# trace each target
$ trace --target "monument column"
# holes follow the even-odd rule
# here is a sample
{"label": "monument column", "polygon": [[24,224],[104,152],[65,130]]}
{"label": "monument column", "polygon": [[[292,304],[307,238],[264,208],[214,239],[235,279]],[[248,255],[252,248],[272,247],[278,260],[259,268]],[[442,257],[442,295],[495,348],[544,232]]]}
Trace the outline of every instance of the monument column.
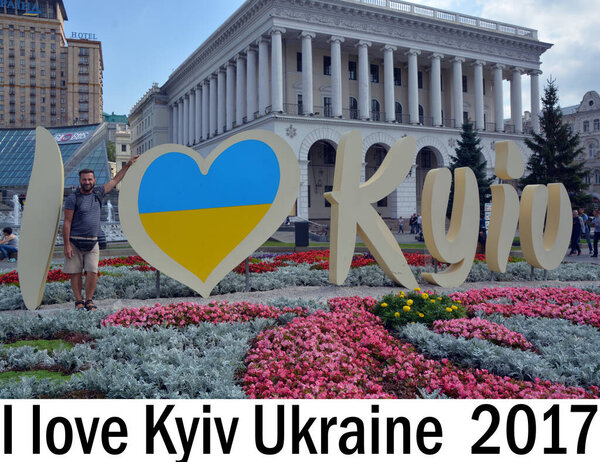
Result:
{"label": "monument column", "polygon": [[183,98],[183,137],[182,144],[188,145],[189,135],[189,97],[187,93]]}
{"label": "monument column", "polygon": [[496,132],[504,132],[504,123],[503,80],[503,70],[505,66],[501,64],[496,64],[493,66],[494,76],[494,112]]}
{"label": "monument column", "polygon": [[283,28],[276,27],[271,30],[271,60],[272,64],[271,68],[272,74],[272,112],[283,112],[283,64],[282,41],[282,35],[286,30]]}
{"label": "monument column", "polygon": [[522,110],[522,97],[521,76],[523,69],[517,67],[512,70],[511,89],[511,121],[514,126],[515,133],[523,133]]}
{"label": "monument column", "polygon": [[309,115],[314,113],[313,75],[312,46],[312,39],[316,37],[315,33],[303,31],[300,35],[302,42],[302,97],[303,115]]}
{"label": "monument column", "polygon": [[430,56],[431,64],[430,87],[430,96],[431,112],[433,120],[433,126],[443,126],[442,113],[441,77],[441,60],[444,56],[438,53],[434,53]]}
{"label": "monument column", "polygon": [[408,56],[408,93],[409,115],[409,124],[420,124],[419,115],[418,85],[418,66],[417,57],[421,53],[419,50],[411,49],[405,54]]}
{"label": "monument column", "polygon": [[483,76],[483,67],[486,62],[478,60],[473,63],[474,71],[474,84],[475,118],[475,130],[485,130],[484,119],[484,99]]}
{"label": "monument column", "polygon": [[202,91],[201,86],[199,83],[195,88],[195,96],[196,94],[195,103],[195,130],[194,139],[195,143],[199,143],[202,138]]}
{"label": "monument column", "polygon": [[269,105],[269,69],[268,46],[268,41],[262,37],[258,41],[258,108],[259,116],[266,114],[266,109]]}
{"label": "monument column", "polygon": [[464,62],[464,58],[456,57],[453,60],[453,90],[454,112],[454,124],[456,128],[461,128],[463,121],[463,98],[462,75],[462,63]]}
{"label": "monument column", "polygon": [[246,104],[246,114],[247,122],[254,120],[255,114],[258,110],[258,97],[257,66],[257,53],[256,49],[252,47],[248,47],[246,50],[247,60],[247,65],[246,72],[247,70],[246,84],[247,88],[246,95],[247,99]]}
{"label": "monument column", "polygon": [[332,116],[340,119],[343,115],[342,110],[342,75],[341,52],[341,44],[344,40],[344,37],[333,36],[329,39],[331,46],[331,77],[332,99]]}
{"label": "monument column", "polygon": [[194,144],[195,124],[196,119],[195,110],[195,97],[196,97],[194,88],[192,88],[189,93],[189,123],[187,144],[191,146]]}
{"label": "monument column", "polygon": [[359,118],[365,120],[370,118],[370,79],[368,49],[371,45],[371,42],[360,40],[357,45],[358,49],[358,80],[359,100],[358,102]]}
{"label": "monument column", "polygon": [[229,131],[233,128],[233,123],[235,119],[235,84],[236,86],[235,77],[236,71],[233,63],[228,61],[226,68],[226,130]]}
{"label": "monument column", "polygon": [[209,106],[210,116],[209,120],[210,120],[209,130],[210,132],[209,136],[212,137],[216,135],[217,131],[217,77],[214,73],[210,78],[210,101]]}
{"label": "monument column", "polygon": [[172,117],[171,138],[171,142],[174,143],[178,143],[178,106],[175,102],[172,106]]}
{"label": "monument column", "polygon": [[532,129],[534,133],[539,134],[540,132],[540,122],[539,118],[540,112],[540,106],[539,83],[539,77],[543,72],[539,70],[534,70],[530,71],[531,97],[531,113]]}
{"label": "monument column", "polygon": [[218,71],[217,80],[217,133],[219,134],[223,133],[225,126],[226,121],[225,117],[226,105],[226,71],[221,67]]}
{"label": "monument column", "polygon": [[382,49],[384,56],[384,95],[385,117],[385,122],[395,122],[395,102],[394,79],[394,59],[393,54],[397,49],[396,47],[389,45],[385,45]]}
{"label": "monument column", "polygon": [[240,127],[243,123],[243,120],[246,115],[246,96],[245,92],[246,88],[246,58],[239,54],[236,58],[236,106],[235,110],[236,116],[236,125]]}

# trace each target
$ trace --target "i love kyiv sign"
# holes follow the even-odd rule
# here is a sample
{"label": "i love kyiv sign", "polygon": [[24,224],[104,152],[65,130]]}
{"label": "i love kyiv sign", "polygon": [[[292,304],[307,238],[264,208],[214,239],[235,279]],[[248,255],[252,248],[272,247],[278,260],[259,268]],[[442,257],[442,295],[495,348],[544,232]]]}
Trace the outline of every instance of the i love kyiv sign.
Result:
{"label": "i love kyiv sign", "polygon": [[[119,203],[121,224],[125,235],[136,252],[156,268],[206,297],[221,279],[262,244],[277,229],[291,209],[299,191],[299,167],[292,148],[281,138],[269,131],[253,130],[232,136],[205,158],[192,149],[176,144],[161,145],[144,153],[128,171],[121,185]],[[360,184],[362,167],[361,136],[357,130],[343,135],[338,147],[333,189],[324,195],[331,205],[330,283],[343,285],[350,269],[357,231],[386,274],[400,285],[411,288],[418,285],[392,233],[372,205],[392,192],[406,179],[416,153],[415,138],[404,137],[392,146],[378,170],[366,183]],[[492,209],[486,245],[486,261],[491,270],[504,273],[518,222],[524,257],[532,266],[549,270],[559,266],[567,249],[571,227],[570,201],[563,184],[531,185],[524,189],[520,200],[513,186],[503,184],[492,186]],[[480,214],[478,186],[471,168],[456,169],[454,176],[454,200],[449,230],[445,229],[445,215],[452,178],[449,169],[439,168],[427,173],[422,196],[422,224],[426,246],[434,259],[450,264],[443,272],[421,274],[428,282],[445,287],[460,286],[468,276],[476,252]],[[39,306],[61,213],[63,179],[42,174],[57,166],[42,166],[41,162],[62,163],[56,141],[43,128],[38,128],[35,159],[21,231],[21,247],[28,254],[19,257],[19,274],[23,296],[29,309]],[[524,172],[523,156],[514,142],[495,142],[496,158],[495,175],[504,180],[520,178]],[[41,262],[47,262],[46,273],[39,270]],[[40,240],[50,244],[40,248]]]}

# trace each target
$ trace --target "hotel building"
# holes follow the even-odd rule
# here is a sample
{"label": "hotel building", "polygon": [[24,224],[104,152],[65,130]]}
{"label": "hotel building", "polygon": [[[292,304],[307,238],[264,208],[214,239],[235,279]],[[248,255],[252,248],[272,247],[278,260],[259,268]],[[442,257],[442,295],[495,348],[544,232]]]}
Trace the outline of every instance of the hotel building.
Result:
{"label": "hotel building", "polygon": [[[368,179],[378,168],[390,147],[403,136],[416,137],[417,150],[409,177],[392,194],[375,205],[383,217],[407,217],[420,210],[421,192],[427,170],[449,165],[464,119],[473,120],[482,140],[483,150],[491,174],[494,166],[494,141],[513,140],[527,153],[524,143],[522,85],[531,86],[531,118],[538,121],[540,57],[551,45],[538,40],[536,30],[404,2],[388,0],[248,0],[173,72],[163,87],[151,89],[135,106],[129,119],[132,130],[132,154],[138,154],[155,145],[170,141],[187,145],[205,155],[231,135],[249,129],[267,129],[281,136],[295,150],[302,174],[297,203],[297,215],[311,219],[329,219],[329,208],[322,194],[332,189],[336,147],[343,133],[359,129],[363,139],[364,179]],[[157,120],[162,134],[143,144],[137,140],[151,129]],[[510,114],[505,114],[503,82],[510,81]],[[531,129],[540,130],[534,122]]]}
{"label": "hotel building", "polygon": [[102,77],[103,67],[101,42],[85,38],[65,38],[64,23],[68,18],[62,0],[0,0],[0,128],[29,128],[37,126],[53,127],[80,124],[96,124],[102,122]]}

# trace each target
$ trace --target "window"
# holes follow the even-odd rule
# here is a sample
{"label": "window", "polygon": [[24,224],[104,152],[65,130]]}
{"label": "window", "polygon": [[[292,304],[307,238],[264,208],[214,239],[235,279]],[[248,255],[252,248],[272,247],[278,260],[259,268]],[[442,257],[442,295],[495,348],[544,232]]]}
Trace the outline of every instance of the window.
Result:
{"label": "window", "polygon": [[589,156],[590,159],[593,159],[597,157],[597,152],[596,147],[593,143],[588,146]]}
{"label": "window", "polygon": [[331,117],[332,115],[332,102],[331,97],[325,97],[323,98],[324,104],[324,116],[327,117]]}
{"label": "window", "polygon": [[595,173],[595,182],[596,184],[600,184],[600,170],[596,170]]}
{"label": "window", "polygon": [[463,123],[468,123],[469,121],[469,115],[468,111],[464,111],[463,114]]}
{"label": "window", "polygon": [[395,102],[395,121],[399,123],[402,123],[402,107],[401,103],[397,102]]}
{"label": "window", "polygon": [[424,112],[422,104],[421,106],[420,104],[418,109],[419,115],[419,122],[422,126],[424,123]]}
{"label": "window", "polygon": [[126,152],[127,148],[128,147],[124,144],[122,144],[121,147],[121,152]]}
{"label": "window", "polygon": [[583,132],[589,132],[589,121],[584,121],[583,124]]}
{"label": "window", "polygon": [[349,111],[350,119],[358,119],[358,106],[357,99],[353,97],[349,97]]}
{"label": "window", "polygon": [[298,94],[297,97],[297,104],[298,114],[302,114],[304,113],[303,106],[303,96],[302,94]]}
{"label": "window", "polygon": [[402,78],[401,77],[402,73],[401,72],[401,68],[394,68],[394,72],[393,70],[394,76],[394,85],[397,86],[401,86],[401,82]]}
{"label": "window", "polygon": [[423,89],[423,75],[421,71],[418,71],[418,87],[419,89]]}
{"label": "window", "polygon": [[357,65],[356,61],[349,61],[348,64],[348,72],[349,80],[357,80]]}
{"label": "window", "polygon": [[600,119],[595,119],[593,123],[593,127],[594,131],[596,131],[600,130]]}
{"label": "window", "polygon": [[486,86],[485,77],[483,80],[483,95],[487,94],[486,93]]}
{"label": "window", "polygon": [[374,98],[371,102],[371,119],[374,121],[380,121],[380,106],[379,102],[375,99]]}
{"label": "window", "polygon": [[463,75],[462,78],[462,88],[464,93],[468,92],[467,77],[468,76]]}
{"label": "window", "polygon": [[331,57],[329,56],[324,56],[323,59],[323,74],[326,75],[331,75]]}
{"label": "window", "polygon": [[[297,72],[302,72],[302,54],[301,52],[297,52],[296,55],[296,68]],[[80,60],[82,59],[84,58],[80,58]]]}
{"label": "window", "polygon": [[373,83],[379,83],[379,66],[376,64],[371,64],[370,67],[370,81]]}

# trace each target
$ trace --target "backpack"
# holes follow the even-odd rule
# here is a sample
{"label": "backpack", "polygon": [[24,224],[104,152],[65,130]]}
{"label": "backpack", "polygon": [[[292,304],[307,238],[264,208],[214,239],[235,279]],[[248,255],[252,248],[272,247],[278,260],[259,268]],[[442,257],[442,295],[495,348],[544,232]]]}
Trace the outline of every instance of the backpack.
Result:
{"label": "backpack", "polygon": [[[98,240],[99,250],[103,250],[107,248],[107,243],[105,235],[100,225]],[[78,188],[75,192],[76,197],[76,201],[75,208],[74,212],[80,207],[82,194]],[[96,199],[100,205],[100,213],[102,210],[103,202],[94,188],[93,193]]]}

